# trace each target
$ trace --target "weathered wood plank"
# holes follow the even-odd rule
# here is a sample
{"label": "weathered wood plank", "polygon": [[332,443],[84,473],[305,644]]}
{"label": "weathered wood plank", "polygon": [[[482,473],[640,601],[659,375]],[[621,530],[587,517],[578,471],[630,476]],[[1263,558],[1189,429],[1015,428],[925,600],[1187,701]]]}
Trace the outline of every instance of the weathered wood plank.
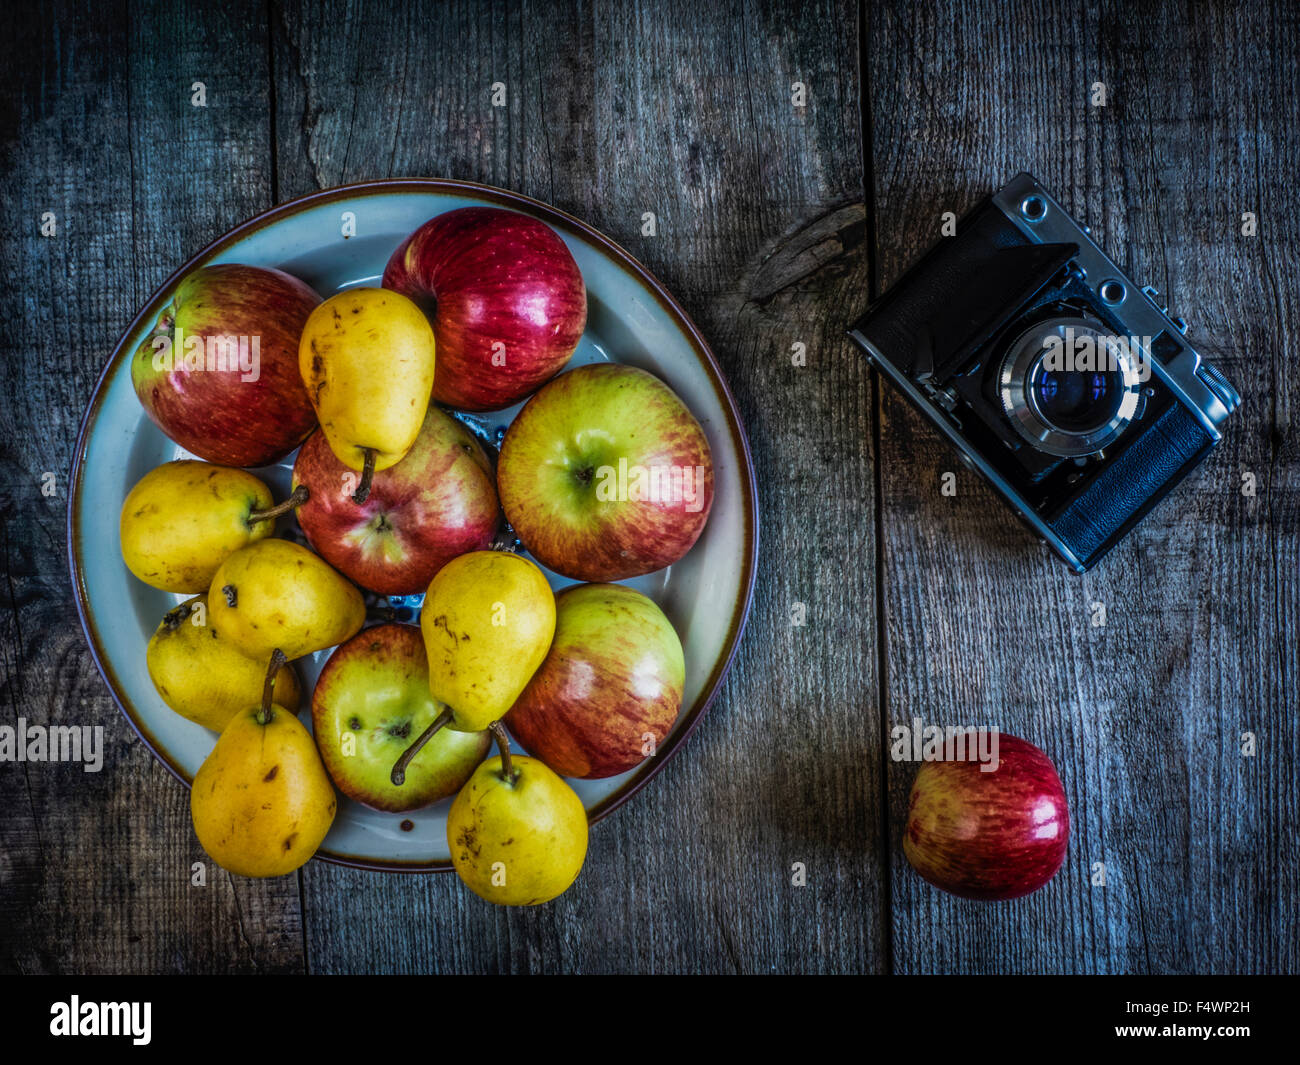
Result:
{"label": "weathered wood plank", "polygon": [[[996,723],[1045,747],[1062,773],[1076,823],[1066,867],[1048,890],[1002,907],[959,902],[929,888],[905,865],[899,845],[913,767],[890,768],[894,966],[899,971],[1294,971],[1296,955],[1296,720],[1297,523],[1296,364],[1286,343],[1296,324],[1296,291],[1282,279],[1296,246],[1296,142],[1295,14],[1279,5],[1164,7],[1141,18],[1130,7],[1108,4],[1068,20],[1054,4],[1031,5],[1010,19],[993,3],[873,6],[867,31],[880,280],[886,286],[939,235],[940,212],[961,210],[1022,168],[1052,186],[1118,261],[1168,294],[1191,323],[1191,339],[1247,396],[1221,451],[1096,570],[1080,580],[1028,539],[992,495],[887,387],[882,402],[883,557],[890,722]],[[1260,236],[1246,239],[1237,231],[1245,209],[1260,213]],[[1259,736],[1259,755],[1243,758],[1239,738],[1247,730]],[[940,495],[940,474],[957,471],[958,497]],[[1108,86],[1107,106],[1090,107],[1090,88],[1098,80]],[[1093,862],[1106,862],[1107,887],[1089,885]],[[1240,493],[1245,471],[1259,479],[1255,500]],[[1106,605],[1106,625],[1093,627],[1094,604]]]}
{"label": "weathered wood plank", "polygon": [[[168,775],[134,736],[96,671],[76,618],[66,560],[65,513],[70,462],[79,419],[117,337],[152,289],[206,241],[269,204],[269,140],[266,24],[262,5],[236,2],[213,9],[195,5],[62,7],[42,21],[21,22],[0,44],[6,71],[3,203],[9,234],[0,249],[7,284],[0,296],[0,451],[4,468],[0,650],[3,720],[103,726],[104,770],[87,774],[74,764],[4,763],[0,773],[0,969],[23,972],[238,971],[302,969],[303,951],[296,881],[237,882],[210,865],[207,888],[190,887],[191,863],[205,859],[189,825],[188,792]],[[49,209],[57,215],[57,236],[40,236],[41,215]],[[206,82],[208,107],[191,107],[191,84]],[[57,496],[41,495],[43,471],[57,474]],[[116,515],[105,515],[105,536],[116,536]]]}
{"label": "weathered wood plank", "polygon": [[[480,4],[464,0],[425,14],[406,4],[61,7],[47,21],[17,20],[0,47],[10,77],[0,97],[0,159],[9,232],[0,261],[12,283],[0,295],[1,698],[4,722],[103,724],[106,768],[0,764],[0,969],[7,971],[1189,971],[1296,971],[1299,616],[1295,360],[1287,345],[1298,311],[1287,268],[1297,252],[1296,14],[1283,4],[1165,6],[1145,19],[1112,2],[1082,13],[1039,1],[1009,19],[996,4],[761,4]],[[448,876],[403,879],[310,864],[300,877],[260,884],[214,873],[205,889],[188,887],[190,863],[203,858],[188,822],[188,795],[148,756],[106,694],[77,626],[63,558],[67,475],[77,423],[114,338],[156,284],[205,241],[271,203],[327,185],[388,175],[447,175],[514,188],[577,214],[625,245],[671,287],[710,339],[736,394],[754,446],[763,519],[762,569],[749,630],[726,690],[681,754],[648,789],[594,830],[587,872],[566,897],[537,911],[493,911]],[[1046,180],[1119,260],[1172,296],[1198,345],[1247,395],[1223,449],[1095,572],[1079,580],[1038,549],[891,390],[877,388],[841,335],[844,324],[938,235],[939,212],[962,208],[1022,167]],[[1066,869],[1048,891],[1002,907],[961,903],[928,888],[908,870],[898,844],[912,768],[887,763],[887,727],[914,716],[945,723],[991,721],[1042,744],[1061,768],[1077,826]],[[859,93],[867,95],[870,137],[864,167]],[[1259,237],[1239,235],[1241,212],[1258,213]],[[938,494],[944,470],[958,473],[957,499]],[[806,863],[809,887],[790,887],[791,863]],[[1087,883],[1092,862],[1107,863],[1107,887]],[[1108,85],[1106,109],[1088,105],[1096,80]],[[56,212],[58,236],[39,235],[44,210]],[[1239,736],[1256,733],[1260,753],[1242,758]],[[190,105],[193,81],[205,82],[208,108]],[[643,212],[656,212],[658,236],[641,237]],[[41,495],[43,472],[56,472],[59,494]],[[490,107],[495,81],[506,84],[507,107]],[[806,106],[791,106],[793,82],[806,84]],[[806,344],[807,367],[791,365],[793,344]]]}
{"label": "weathered wood plank", "polygon": [[[872,970],[882,967],[875,648],[873,525],[866,376],[832,313],[866,287],[861,233],[847,232],[840,252],[816,269],[797,268],[750,299],[759,270],[804,228],[861,199],[856,17],[850,4],[826,3],[755,10],[754,5],[597,3],[554,9],[455,4],[420,22],[372,4],[332,23],[320,10],[287,6],[274,27],[280,193],[389,174],[453,176],[511,187],[575,213],[622,243],[669,284],[710,339],[738,398],[755,450],[764,527],[760,586],[739,661],[719,701],[681,753],[647,789],[594,830],[586,871],[568,895],[536,911],[494,912],[449,877],[399,879],[312,865],[305,874],[309,966],[321,971],[663,971]],[[807,864],[809,887],[790,887],[792,863]],[[506,84],[508,107],[490,107],[490,86]],[[642,214],[657,215],[658,236],[641,237]],[[792,107],[791,83],[806,83],[808,104]],[[792,366],[794,343],[807,345],[807,367]],[[797,603],[807,607],[807,625],[790,625]]]}

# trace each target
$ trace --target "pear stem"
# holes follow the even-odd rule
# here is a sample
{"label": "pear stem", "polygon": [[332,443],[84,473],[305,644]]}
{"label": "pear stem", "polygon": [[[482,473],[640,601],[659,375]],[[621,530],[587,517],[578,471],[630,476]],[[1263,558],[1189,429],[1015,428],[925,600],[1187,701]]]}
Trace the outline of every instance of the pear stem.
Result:
{"label": "pear stem", "polygon": [[285,501],[264,510],[251,510],[247,518],[247,524],[252,525],[267,520],[272,520],[280,515],[306,503],[310,497],[309,489],[301,483]]}
{"label": "pear stem", "polygon": [[257,717],[258,724],[265,726],[269,723],[271,716],[270,712],[275,679],[280,669],[286,664],[287,660],[281,649],[275,648],[272,653],[265,679],[261,705]]}
{"label": "pear stem", "polygon": [[513,768],[508,738],[500,721],[495,721],[488,726],[496,741],[502,764],[501,779],[507,783],[513,783],[516,774]]}
{"label": "pear stem", "polygon": [[361,478],[352,497],[354,503],[359,505],[364,503],[368,497],[375,469],[376,449],[372,448],[364,448],[364,463]]}
{"label": "pear stem", "polygon": [[392,783],[396,786],[404,785],[406,770],[408,765],[433,736],[452,720],[453,715],[451,709],[447,708],[437,717],[403,753],[394,765],[390,777]]}

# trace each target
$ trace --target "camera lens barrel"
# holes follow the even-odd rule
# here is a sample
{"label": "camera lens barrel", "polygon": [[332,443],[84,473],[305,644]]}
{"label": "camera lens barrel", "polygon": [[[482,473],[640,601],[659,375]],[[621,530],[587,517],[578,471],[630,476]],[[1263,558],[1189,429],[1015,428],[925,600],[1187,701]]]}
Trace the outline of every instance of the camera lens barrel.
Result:
{"label": "camera lens barrel", "polygon": [[997,383],[1004,412],[1018,434],[1037,449],[1061,457],[1080,457],[1098,453],[1115,440],[1141,411],[1143,383],[1149,371],[1140,348],[1128,338],[1110,336],[1099,323],[1078,315],[1037,322],[1014,339],[1002,360]]}

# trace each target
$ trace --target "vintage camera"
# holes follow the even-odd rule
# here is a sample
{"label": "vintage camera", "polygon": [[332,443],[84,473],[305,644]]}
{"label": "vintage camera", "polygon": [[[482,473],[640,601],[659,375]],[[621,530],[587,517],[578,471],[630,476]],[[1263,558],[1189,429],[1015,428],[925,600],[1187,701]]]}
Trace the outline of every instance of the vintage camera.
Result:
{"label": "vintage camera", "polygon": [[1155,290],[1132,282],[1031,174],[1021,174],[975,207],[865,313],[850,331],[869,359],[958,448],[965,463],[988,479],[1030,527],[1078,572],[1086,571],[1221,441],[1221,425],[1241,400],[1231,383],[1187,344],[1184,321],[1169,317]]}

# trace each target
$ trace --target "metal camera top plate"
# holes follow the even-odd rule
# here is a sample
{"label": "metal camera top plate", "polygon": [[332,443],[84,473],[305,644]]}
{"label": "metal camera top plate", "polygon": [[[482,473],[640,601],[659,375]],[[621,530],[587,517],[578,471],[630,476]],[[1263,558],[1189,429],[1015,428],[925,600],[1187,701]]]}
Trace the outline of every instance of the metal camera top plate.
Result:
{"label": "metal camera top plate", "polygon": [[1182,338],[1182,329],[1154,301],[1149,291],[1137,284],[1111,260],[1072,217],[1031,174],[1021,173],[996,192],[991,199],[1009,221],[1030,239],[1039,243],[1075,243],[1079,249],[1075,260],[1101,301],[1120,315],[1156,374],[1194,413],[1214,441],[1221,439],[1220,425],[1241,401],[1239,396],[1219,370],[1202,362],[1199,354],[1182,339],[1178,340],[1182,351],[1164,363],[1150,349],[1150,339],[1165,333]]}

